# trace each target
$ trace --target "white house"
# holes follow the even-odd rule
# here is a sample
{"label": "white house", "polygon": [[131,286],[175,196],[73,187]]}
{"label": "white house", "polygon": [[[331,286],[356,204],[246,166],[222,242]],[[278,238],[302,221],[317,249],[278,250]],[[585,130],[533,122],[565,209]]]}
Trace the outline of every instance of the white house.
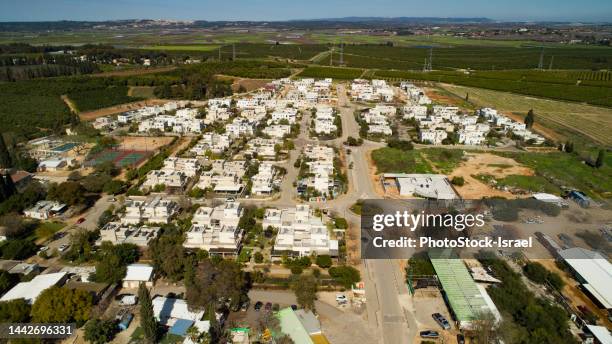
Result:
{"label": "white house", "polygon": [[149,265],[145,264],[131,264],[127,266],[125,278],[124,276],[122,283],[123,288],[127,288],[131,289],[139,287],[140,283],[144,283],[146,287],[153,287],[153,267]]}
{"label": "white house", "polygon": [[186,234],[186,239],[182,246],[189,248],[199,248],[214,254],[220,254],[226,256],[233,256],[237,255],[240,249],[243,232],[238,226],[239,220],[243,213],[243,209],[238,202],[226,202],[225,204],[213,208],[207,207],[201,207],[197,209],[192,220],[193,224]]}
{"label": "white house", "polygon": [[419,133],[419,140],[422,142],[429,142],[433,144],[441,144],[443,140],[447,138],[448,136],[447,132],[444,130],[421,130]]}
{"label": "white house", "polygon": [[43,200],[37,202],[34,206],[28,209],[24,210],[24,215],[28,217],[41,220],[45,220],[63,212],[67,207],[65,204],[55,201],[49,201]]}
{"label": "white house", "polygon": [[314,253],[334,256],[338,256],[338,241],[330,239],[328,229],[321,219],[315,216],[309,205],[297,205],[296,207],[282,210],[274,209],[267,209],[263,221],[263,227],[268,229],[268,225],[279,230],[275,240],[273,255],[278,256],[287,253],[298,256],[308,256]]}

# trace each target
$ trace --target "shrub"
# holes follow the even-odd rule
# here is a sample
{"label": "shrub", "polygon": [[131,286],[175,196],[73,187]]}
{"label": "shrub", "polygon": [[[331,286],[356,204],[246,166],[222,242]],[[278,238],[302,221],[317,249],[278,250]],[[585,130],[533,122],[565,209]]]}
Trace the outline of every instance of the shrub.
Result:
{"label": "shrub", "polygon": [[451,182],[453,185],[462,186],[463,186],[465,182],[463,177],[457,176],[453,177],[453,178]]}
{"label": "shrub", "polygon": [[328,255],[318,255],[316,259],[316,263],[319,267],[324,268],[328,268],[332,266],[332,260],[330,256]]}

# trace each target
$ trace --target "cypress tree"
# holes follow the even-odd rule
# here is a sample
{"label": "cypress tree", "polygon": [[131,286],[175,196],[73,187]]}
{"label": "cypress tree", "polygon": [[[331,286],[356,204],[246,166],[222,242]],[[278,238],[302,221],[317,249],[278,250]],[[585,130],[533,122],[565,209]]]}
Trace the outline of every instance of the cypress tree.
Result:
{"label": "cypress tree", "polygon": [[12,162],[10,154],[6,145],[6,143],[2,134],[0,134],[0,168],[8,168],[12,167]]}
{"label": "cypress tree", "polygon": [[5,192],[7,194],[7,198],[11,196],[17,192],[17,190],[15,185],[11,177],[8,173],[4,176]]}
{"label": "cypress tree", "polygon": [[156,321],[154,317],[152,301],[148,290],[146,286],[141,281],[138,294],[140,302],[140,323],[143,330],[144,336],[144,343],[151,344],[156,343],[157,331],[157,325]]}
{"label": "cypress tree", "polygon": [[603,166],[604,164],[605,153],[604,149],[600,149],[595,163],[595,167],[599,168]]}
{"label": "cypress tree", "polygon": [[525,123],[527,128],[531,128],[533,125],[535,121],[535,118],[533,110],[532,109],[528,111],[528,112],[524,122]]}

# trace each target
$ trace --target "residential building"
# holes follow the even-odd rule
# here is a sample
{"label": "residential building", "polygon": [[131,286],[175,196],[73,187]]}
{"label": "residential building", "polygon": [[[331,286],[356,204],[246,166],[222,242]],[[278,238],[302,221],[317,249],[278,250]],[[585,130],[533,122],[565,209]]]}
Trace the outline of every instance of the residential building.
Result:
{"label": "residential building", "polygon": [[199,248],[207,251],[213,254],[219,254],[225,256],[233,256],[237,255],[241,247],[243,231],[238,226],[239,220],[243,213],[243,209],[238,202],[227,202],[224,204],[213,208],[207,207],[201,207],[197,209],[192,220],[193,225],[186,233],[186,239],[182,246],[189,248]]}
{"label": "residential building", "polygon": [[299,256],[308,256],[314,253],[335,256],[338,254],[338,241],[330,239],[329,231],[320,218],[315,216],[313,211],[309,205],[300,204],[293,208],[280,210],[276,209],[267,209],[263,221],[263,227],[268,229],[268,225],[279,230],[274,245],[273,255],[278,256],[284,253]]}
{"label": "residential building", "polygon": [[24,299],[28,304],[33,304],[41,293],[45,290],[51,287],[61,285],[67,280],[67,273],[63,272],[57,272],[59,273],[54,273],[38,275],[28,282],[23,282],[19,283],[5,293],[0,299],[0,301],[8,301],[20,299]]}
{"label": "residential building", "polygon": [[126,243],[133,244],[142,247],[147,247],[149,242],[158,236],[161,227],[137,226],[129,226],[125,225],[120,222],[108,222],[100,231],[100,242],[108,241],[115,245]]}
{"label": "residential building", "polygon": [[419,140],[422,142],[428,142],[432,144],[441,144],[443,140],[447,138],[448,137],[448,133],[444,130],[440,130],[436,129],[434,130],[429,129],[425,130],[420,130],[419,135]]}
{"label": "residential building", "polygon": [[172,216],[173,216],[178,212],[179,208],[177,203],[173,201],[165,199],[159,196],[148,199],[142,197],[134,196],[128,198],[124,204],[126,211],[124,215],[121,219],[121,224],[136,224],[148,222],[149,223],[169,223]]}
{"label": "residential building", "polygon": [[37,202],[34,206],[28,209],[24,210],[24,215],[28,217],[41,220],[45,220],[60,214],[66,210],[67,206],[65,204],[55,201],[51,201],[43,200]]}
{"label": "residential building", "polygon": [[129,264],[126,269],[126,274],[122,281],[123,288],[134,289],[139,288],[140,284],[144,283],[146,287],[153,287],[153,267],[147,264]]}

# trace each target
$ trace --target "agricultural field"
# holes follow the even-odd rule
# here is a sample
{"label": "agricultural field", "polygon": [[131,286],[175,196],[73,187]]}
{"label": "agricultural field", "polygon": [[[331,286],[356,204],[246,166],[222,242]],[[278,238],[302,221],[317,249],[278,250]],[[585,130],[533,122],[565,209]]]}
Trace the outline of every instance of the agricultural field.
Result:
{"label": "agricultural field", "polygon": [[98,110],[99,109],[125,103],[141,100],[141,98],[134,96],[128,96],[128,87],[124,86],[109,86],[105,88],[77,91],[68,93],[67,96],[75,105],[78,112]]}
{"label": "agricultural field", "polygon": [[[541,47],[523,47],[519,48],[507,47],[466,46],[431,48],[433,70],[473,69],[482,70],[529,69],[538,67],[539,62],[542,51]],[[408,47],[404,46],[368,45],[345,45],[344,49],[346,65],[350,67],[392,69],[419,70],[423,69],[425,60],[429,55],[431,46],[418,46]],[[552,65],[553,69],[584,69],[589,70],[612,69],[611,48],[576,48],[564,47],[562,48],[544,48],[544,54],[543,65],[546,69]]]}
{"label": "agricultural field", "polygon": [[[535,129],[557,141],[562,141],[568,140],[588,146],[593,145],[612,145],[612,138],[609,134],[609,130],[612,126],[612,109],[575,103],[529,97],[516,94],[477,88],[442,84],[442,88],[462,98],[469,94],[469,102],[479,107],[492,107],[520,121],[531,108],[536,115]],[[552,130],[551,136],[546,134]]]}
{"label": "agricultural field", "polygon": [[[308,60],[320,53],[328,49],[326,45],[314,44],[303,45],[293,44],[259,44],[240,43],[235,44],[236,58],[261,58],[272,57],[285,58],[295,60]],[[233,53],[233,45],[224,45],[221,49],[222,58],[231,58]]]}
{"label": "agricultural field", "polygon": [[481,77],[479,73],[469,74],[458,72],[445,71],[423,72],[393,71],[383,71],[379,70],[375,72],[373,77],[386,79],[391,81],[406,80],[434,81],[439,82],[494,90],[528,95],[546,98],[557,99],[578,102],[583,102],[595,105],[607,106],[612,107],[612,82],[601,82],[600,86],[581,85],[568,83],[567,79],[555,79],[553,76],[546,81],[530,81],[518,79],[513,72],[505,72],[513,75],[513,79],[505,79],[502,74],[497,78],[493,78],[489,76]]}
{"label": "agricultural field", "polygon": [[30,137],[44,134],[49,131],[70,123],[74,122],[75,118],[61,96],[67,96],[71,104],[75,106],[77,111],[87,111],[139,100],[127,95],[127,87],[115,84],[115,80],[101,78],[83,77],[69,77],[63,78],[45,79],[7,83],[0,83],[0,91],[3,95],[0,104],[0,124],[5,131],[12,132],[18,136]]}
{"label": "agricultural field", "polygon": [[149,50],[170,51],[185,51],[202,52],[206,52],[213,51],[219,49],[220,45],[208,44],[203,44],[201,45],[150,45],[139,47],[139,49]]}
{"label": "agricultural field", "polygon": [[348,80],[358,78],[362,75],[363,71],[362,69],[349,68],[333,67],[317,67],[313,66],[305,68],[298,76],[300,77],[321,78],[328,78]]}

